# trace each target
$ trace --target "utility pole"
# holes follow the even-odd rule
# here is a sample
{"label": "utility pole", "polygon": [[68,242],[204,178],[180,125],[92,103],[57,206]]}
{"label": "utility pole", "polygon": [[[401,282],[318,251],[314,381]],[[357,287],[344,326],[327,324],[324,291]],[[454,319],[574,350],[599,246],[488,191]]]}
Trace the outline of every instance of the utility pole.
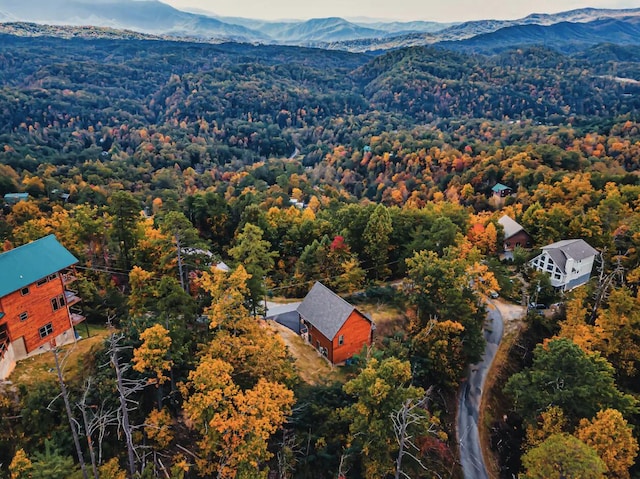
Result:
{"label": "utility pole", "polygon": [[186,292],[184,276],[183,270],[183,266],[181,252],[181,244],[180,237],[177,232],[174,236],[176,242],[177,250],[177,256],[180,282],[182,289]]}

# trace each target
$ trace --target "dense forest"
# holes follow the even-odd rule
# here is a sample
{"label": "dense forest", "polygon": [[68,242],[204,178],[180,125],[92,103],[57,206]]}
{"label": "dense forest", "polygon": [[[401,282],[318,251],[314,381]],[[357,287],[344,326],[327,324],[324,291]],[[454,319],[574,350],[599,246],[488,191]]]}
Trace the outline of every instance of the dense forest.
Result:
{"label": "dense forest", "polygon": [[[0,239],[7,250],[53,233],[78,259],[79,291],[88,321],[104,338],[67,368],[65,380],[76,426],[70,427],[55,374],[0,385],[0,478],[124,477],[312,478],[460,478],[455,423],[456,394],[468,367],[483,356],[487,298],[494,293],[525,308],[516,334],[506,340],[503,361],[492,387],[491,413],[483,417],[495,474],[505,478],[638,477],[640,326],[640,56],[636,48],[602,45],[569,56],[541,47],[514,49],[491,57],[430,48],[410,48],[372,55],[287,47],[135,40],[0,37],[0,194],[27,192],[30,200],[5,205],[0,215]],[[286,343],[262,317],[264,298],[302,298],[318,280],[365,309],[392,311],[393,321],[378,325],[373,347],[321,380],[309,381]],[[565,294],[554,290],[546,275],[533,272],[527,263],[546,243],[580,237],[603,254],[589,284]],[[501,256],[504,232],[497,220],[507,213],[533,236],[534,250],[516,249],[510,261]],[[529,297],[558,306],[552,315],[525,310]],[[490,191],[498,182],[511,187],[515,194],[498,200]],[[80,437],[80,455],[73,442],[72,427]],[[232,267],[230,272],[215,270],[220,260]],[[570,470],[552,469],[566,458]]]}

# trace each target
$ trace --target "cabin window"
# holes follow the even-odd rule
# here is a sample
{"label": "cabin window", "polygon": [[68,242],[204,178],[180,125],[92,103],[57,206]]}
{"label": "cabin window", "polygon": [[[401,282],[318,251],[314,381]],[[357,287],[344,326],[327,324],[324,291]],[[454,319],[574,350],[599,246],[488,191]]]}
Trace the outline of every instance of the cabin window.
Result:
{"label": "cabin window", "polygon": [[47,283],[48,282],[48,278],[45,278],[38,280],[36,283],[38,287],[43,285]]}
{"label": "cabin window", "polygon": [[341,335],[339,337],[338,343],[339,345],[343,345],[344,343],[344,337],[345,336]]}
{"label": "cabin window", "polygon": [[65,305],[65,299],[64,295],[60,295],[56,297],[52,299],[51,298],[51,303],[53,311],[56,311],[61,308]]}
{"label": "cabin window", "polygon": [[24,295],[22,296],[29,294],[29,287],[25,287],[20,290],[21,295]]}
{"label": "cabin window", "polygon": [[20,313],[19,316],[20,321],[26,321],[28,318],[28,312],[25,311],[25,312]]}
{"label": "cabin window", "polygon": [[39,327],[39,332],[40,338],[43,338],[53,333],[53,328],[52,323],[49,323],[44,326],[40,328]]}

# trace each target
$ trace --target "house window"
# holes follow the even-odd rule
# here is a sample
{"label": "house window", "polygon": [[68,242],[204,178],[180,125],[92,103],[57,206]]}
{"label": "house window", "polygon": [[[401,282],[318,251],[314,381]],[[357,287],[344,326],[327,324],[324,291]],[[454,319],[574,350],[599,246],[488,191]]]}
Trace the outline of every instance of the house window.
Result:
{"label": "house window", "polygon": [[28,313],[26,311],[21,313],[20,312],[19,317],[20,321],[26,321],[28,318]]}
{"label": "house window", "polygon": [[36,283],[38,287],[43,285],[47,283],[48,282],[48,278],[45,278],[38,280]]}
{"label": "house window", "polygon": [[555,274],[554,277],[555,279],[559,280],[561,279],[561,275],[559,274]]}
{"label": "house window", "polygon": [[319,340],[316,340],[316,348],[319,349],[320,349],[320,344]]}
{"label": "house window", "polygon": [[40,338],[44,338],[49,335],[53,333],[53,328],[52,323],[49,323],[44,326],[40,328],[39,327],[39,332]]}
{"label": "house window", "polygon": [[29,294],[29,287],[25,287],[20,290],[21,295],[24,295],[22,296]]}
{"label": "house window", "polygon": [[547,271],[551,271],[550,272],[554,270],[554,266],[552,264],[548,264],[547,267]]}
{"label": "house window", "polygon": [[56,297],[52,299],[51,298],[51,303],[53,311],[56,311],[61,308],[65,305],[65,299],[64,295],[60,295]]}
{"label": "house window", "polygon": [[344,343],[344,337],[345,336],[341,335],[339,337],[338,343],[339,345],[343,345]]}
{"label": "house window", "polygon": [[50,281],[51,281],[57,278],[58,277],[58,273],[53,273],[55,274],[52,274],[48,276],[47,275],[47,280]]}

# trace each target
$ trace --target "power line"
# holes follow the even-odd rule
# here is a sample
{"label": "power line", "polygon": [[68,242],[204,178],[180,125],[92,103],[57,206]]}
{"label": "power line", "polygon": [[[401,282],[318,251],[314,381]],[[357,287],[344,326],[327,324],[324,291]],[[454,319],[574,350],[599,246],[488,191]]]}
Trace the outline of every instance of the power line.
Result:
{"label": "power line", "polygon": [[[78,269],[103,273],[110,274],[114,274],[124,276],[128,276],[133,269],[127,270],[117,268],[105,267],[99,268],[95,267],[79,266],[76,265],[75,268]],[[340,277],[342,275],[334,275],[334,276],[318,278],[296,283],[289,284],[282,286],[267,289],[268,292],[271,292],[284,289],[311,284],[321,280],[332,280]],[[401,260],[393,260],[395,261],[388,262],[382,265],[383,266],[388,266],[399,263]],[[373,266],[362,270],[366,272],[379,268],[380,266]],[[161,273],[150,271],[146,271],[156,277]],[[191,264],[186,264],[197,269],[199,266]]]}
{"label": "power line", "polygon": [[[273,291],[283,289],[292,288],[290,287],[300,286],[312,283],[319,281],[319,279],[314,279],[306,281],[287,285],[269,289],[266,291]],[[383,266],[387,266],[401,262],[398,260],[394,260],[396,261],[389,262],[382,265]],[[326,278],[319,278],[323,280],[339,278],[341,275],[336,275]],[[368,271],[373,270],[378,268],[380,266],[374,266],[369,268],[363,269],[364,272]]]}

